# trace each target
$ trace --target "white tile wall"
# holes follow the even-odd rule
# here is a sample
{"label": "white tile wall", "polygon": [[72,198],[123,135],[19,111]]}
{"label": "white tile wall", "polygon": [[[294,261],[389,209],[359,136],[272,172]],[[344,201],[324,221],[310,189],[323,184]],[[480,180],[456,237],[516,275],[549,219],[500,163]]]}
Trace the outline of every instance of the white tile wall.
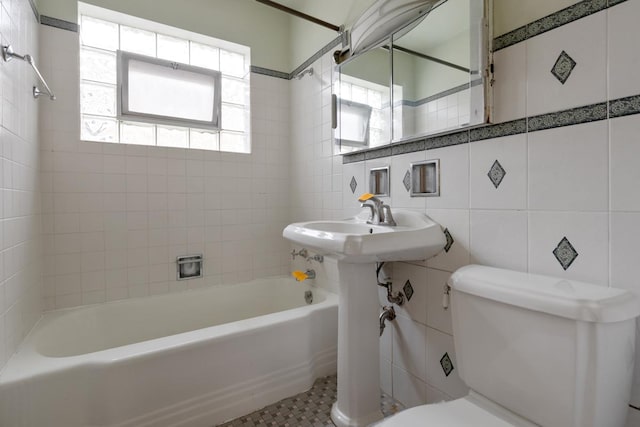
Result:
{"label": "white tile wall", "polygon": [[[525,41],[526,47],[527,115],[531,116],[604,101],[607,97],[607,11],[605,10],[547,32]],[[550,72],[563,49],[576,63],[576,65],[567,81],[563,84]]]}
{"label": "white tile wall", "polygon": [[[183,290],[202,286],[245,281],[257,277],[288,273],[287,243],[280,237],[283,227],[289,222],[290,206],[289,179],[289,81],[254,74],[251,77],[252,131],[252,155],[194,150],[85,142],[79,141],[78,80],[78,42],[76,33],[41,25],[42,66],[60,94],[55,104],[43,104],[40,126],[43,137],[41,143],[45,248],[45,304],[48,309],[59,308]],[[204,257],[204,278],[185,281],[176,281],[175,257],[200,252]]]}
{"label": "white tile wall", "polygon": [[528,134],[529,209],[536,210],[601,211],[608,210],[608,121],[601,121],[582,125],[563,127]]}
{"label": "white tile wall", "polygon": [[[340,156],[334,156],[334,150],[331,126],[331,87],[333,66],[330,52],[313,63],[314,75],[291,80],[291,184],[291,212],[293,221],[341,218],[343,203],[350,208],[352,214],[358,207],[357,196],[369,190],[363,167],[354,167],[348,173],[342,174],[342,160]],[[358,184],[354,194],[350,190],[349,183],[354,175]]]}
{"label": "white tile wall", "polygon": [[[34,100],[31,89],[37,80],[28,64],[19,60],[5,62],[0,60],[0,371],[5,363],[40,316],[42,311],[42,256],[40,186],[38,175],[40,156],[38,145],[38,104],[49,100]],[[16,52],[22,54],[28,53],[38,59],[38,42],[37,33],[39,25],[27,0],[15,0],[0,2],[0,34],[3,44],[11,44]]]}
{"label": "white tile wall", "polygon": [[[490,140],[473,142],[469,145],[470,169],[470,208],[475,209],[502,209],[521,210],[527,208],[527,134],[522,134]],[[496,189],[488,174],[496,159],[505,170],[504,177]]]}
{"label": "white tile wall", "polygon": [[640,31],[634,19],[640,14],[640,2],[632,0],[624,2],[608,10],[607,32],[608,30],[607,45],[609,60],[608,64],[609,68],[608,82],[609,98],[613,99],[640,94],[640,81],[637,77],[637,70],[640,66],[640,55],[636,55],[637,47],[637,42],[640,38]]}
{"label": "white tile wall", "polygon": [[[608,213],[574,212],[529,212],[529,271],[553,276],[579,280],[607,286],[609,282],[608,275],[609,268],[608,255],[609,228],[608,219]],[[552,251],[565,236],[579,254],[566,272],[554,256]]]}
{"label": "white tile wall", "polygon": [[[495,139],[341,166],[340,156],[335,156],[329,169],[326,150],[311,146],[318,123],[330,129],[314,108],[327,102],[320,82],[293,82],[292,147],[292,174],[297,210],[295,219],[350,216],[359,211],[355,198],[367,189],[361,186],[372,164],[391,164],[391,206],[422,210],[451,231],[455,241],[450,251],[425,262],[393,265],[393,288],[398,291],[410,277],[415,293],[407,306],[397,310],[399,319],[386,329],[381,340],[381,373],[384,389],[407,406],[456,398],[467,392],[457,374],[449,311],[442,309],[442,288],[450,273],[470,262],[584,280],[607,286],[611,285],[640,291],[634,268],[640,253],[637,242],[640,237],[640,199],[636,200],[639,177],[636,165],[640,115]],[[633,18],[640,7],[640,0],[631,0],[495,53],[494,117],[498,123],[620,97],[640,94],[636,72],[640,54],[628,44],[635,40]],[[415,199],[408,197],[401,181],[410,162],[437,158],[441,160],[442,197]],[[337,199],[342,202],[342,216],[336,203],[327,211],[315,196],[334,200],[327,188],[313,187],[318,175],[338,174],[343,173]],[[564,86],[549,72],[563,49],[578,63]],[[565,272],[551,252],[565,235],[580,255]],[[507,172],[497,190],[486,175],[496,158]],[[439,362],[446,351],[453,360],[455,370],[446,378]],[[640,406],[640,369],[636,369],[633,403]],[[354,195],[348,185],[353,175],[360,184]],[[335,180],[330,192],[336,192]],[[635,363],[640,367],[640,354]]]}
{"label": "white tile wall", "polygon": [[526,211],[508,211],[472,210],[470,218],[470,259],[471,263],[522,271],[528,271],[528,220]]}

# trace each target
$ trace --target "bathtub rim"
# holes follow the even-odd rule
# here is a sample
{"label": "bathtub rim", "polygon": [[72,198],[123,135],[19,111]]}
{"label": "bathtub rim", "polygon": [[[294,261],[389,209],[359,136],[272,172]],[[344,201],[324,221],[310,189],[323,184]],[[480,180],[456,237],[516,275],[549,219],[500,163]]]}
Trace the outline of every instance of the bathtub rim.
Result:
{"label": "bathtub rim", "polygon": [[[156,295],[62,309],[45,312],[31,330],[0,372],[0,393],[3,387],[39,376],[60,374],[65,371],[92,368],[97,368],[111,364],[126,363],[133,360],[152,357],[159,353],[176,352],[186,349],[192,349],[208,345],[211,341],[224,339],[248,331],[257,331],[290,321],[300,320],[312,316],[314,312],[338,306],[338,295],[320,287],[311,285],[312,290],[323,295],[324,300],[320,302],[262,315],[152,339],[82,354],[70,356],[46,356],[37,350],[38,338],[45,333],[48,324],[65,315],[78,311],[91,309],[109,304],[125,304],[153,298],[171,297],[172,295],[204,292],[223,287],[231,288],[239,284],[228,285],[218,285],[175,293]],[[289,278],[285,276],[277,276],[267,278],[273,280]],[[256,279],[242,284],[254,283],[264,279]]]}

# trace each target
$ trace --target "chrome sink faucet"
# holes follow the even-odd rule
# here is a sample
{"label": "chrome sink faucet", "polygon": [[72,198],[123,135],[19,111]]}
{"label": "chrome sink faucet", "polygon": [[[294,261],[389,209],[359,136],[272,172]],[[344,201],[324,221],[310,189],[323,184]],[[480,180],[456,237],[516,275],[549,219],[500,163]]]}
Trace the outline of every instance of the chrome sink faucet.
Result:
{"label": "chrome sink faucet", "polygon": [[368,221],[366,222],[375,225],[397,226],[392,214],[390,206],[385,204],[384,202],[372,194],[368,193],[364,193],[358,200],[361,204],[361,207],[365,207],[369,208],[371,213]]}

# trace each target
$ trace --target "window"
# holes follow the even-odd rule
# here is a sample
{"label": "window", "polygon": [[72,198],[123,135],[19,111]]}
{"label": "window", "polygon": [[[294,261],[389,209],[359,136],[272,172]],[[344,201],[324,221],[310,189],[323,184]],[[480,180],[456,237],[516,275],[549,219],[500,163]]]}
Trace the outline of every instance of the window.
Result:
{"label": "window", "polygon": [[[153,123],[160,122],[170,124],[189,124],[219,130],[220,114],[220,73],[216,71],[122,51],[117,52],[118,69],[118,118]],[[171,100],[167,100],[167,94],[171,94]]]}
{"label": "window", "polygon": [[250,48],[80,3],[80,30],[81,140],[240,152],[250,152],[249,68],[250,60]]}
{"label": "window", "polygon": [[340,122],[335,134],[338,138],[338,142],[343,146],[349,147],[378,146],[389,142],[389,105],[388,88],[350,76],[342,75],[340,81],[334,82],[334,91],[338,96],[338,103],[340,107]]}

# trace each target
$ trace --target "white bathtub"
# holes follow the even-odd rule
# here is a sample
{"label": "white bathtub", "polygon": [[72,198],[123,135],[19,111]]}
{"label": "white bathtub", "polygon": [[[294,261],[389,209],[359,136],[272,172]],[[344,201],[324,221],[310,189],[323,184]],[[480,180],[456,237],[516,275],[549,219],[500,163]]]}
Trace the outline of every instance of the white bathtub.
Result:
{"label": "white bathtub", "polygon": [[[336,373],[337,320],[337,295],[286,278],[275,278],[176,294],[165,295],[47,313],[34,328],[0,375],[0,427],[58,427],[116,426],[120,427],[213,426],[309,388],[316,377]],[[313,291],[313,304],[307,305],[304,294],[308,290]]]}

